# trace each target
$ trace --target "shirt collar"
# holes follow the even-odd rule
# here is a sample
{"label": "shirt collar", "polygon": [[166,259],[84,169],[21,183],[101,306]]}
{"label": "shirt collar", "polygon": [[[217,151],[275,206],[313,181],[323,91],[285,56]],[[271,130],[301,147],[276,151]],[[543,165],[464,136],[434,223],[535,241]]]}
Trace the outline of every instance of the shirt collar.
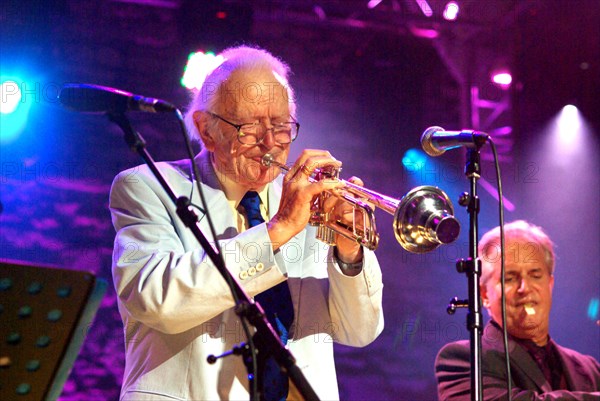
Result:
{"label": "shirt collar", "polygon": [[[538,348],[544,348],[547,350],[551,349],[551,338],[548,334],[548,342],[543,346],[538,346],[535,342],[530,339],[524,339],[516,337],[508,333],[508,336],[513,340],[528,350],[532,350]],[[491,324],[501,331],[503,330],[499,324],[493,320],[491,320]]]}
{"label": "shirt collar", "polygon": [[[228,201],[232,204],[235,209],[237,209],[241,200],[248,190],[240,186],[226,175],[224,174],[220,174],[216,169],[214,165],[212,153],[211,152],[210,159],[217,178],[224,193]],[[260,191],[257,191],[262,204],[264,205],[268,205],[268,189],[269,185],[265,185]]]}

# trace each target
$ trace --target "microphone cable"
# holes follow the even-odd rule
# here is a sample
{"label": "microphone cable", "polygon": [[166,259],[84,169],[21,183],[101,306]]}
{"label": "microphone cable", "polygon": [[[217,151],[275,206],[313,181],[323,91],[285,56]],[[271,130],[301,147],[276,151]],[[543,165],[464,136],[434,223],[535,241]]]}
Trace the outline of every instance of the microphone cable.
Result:
{"label": "microphone cable", "polygon": [[512,387],[510,371],[510,359],[508,343],[508,333],[507,329],[505,282],[505,245],[504,222],[504,208],[502,184],[501,177],[498,154],[495,144],[491,136],[487,138],[493,153],[497,184],[497,189],[499,204],[499,210],[500,244],[501,266],[501,302],[502,324],[503,341],[505,357],[505,363],[507,382],[506,386],[508,401],[512,401]]}

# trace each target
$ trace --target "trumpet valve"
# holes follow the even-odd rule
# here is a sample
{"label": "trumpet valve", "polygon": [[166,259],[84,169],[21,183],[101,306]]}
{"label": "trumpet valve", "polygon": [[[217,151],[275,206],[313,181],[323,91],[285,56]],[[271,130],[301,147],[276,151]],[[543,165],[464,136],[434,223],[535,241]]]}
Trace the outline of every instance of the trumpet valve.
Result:
{"label": "trumpet valve", "polygon": [[316,181],[319,181],[327,179],[339,179],[340,171],[341,173],[341,168],[337,168],[333,166],[326,166],[322,168],[320,168],[315,170],[313,176]]}
{"label": "trumpet valve", "polygon": [[321,241],[324,242],[329,245],[332,246],[336,245],[335,238],[335,231],[332,229],[328,227],[321,225],[319,225],[317,229],[317,233],[316,238]]}

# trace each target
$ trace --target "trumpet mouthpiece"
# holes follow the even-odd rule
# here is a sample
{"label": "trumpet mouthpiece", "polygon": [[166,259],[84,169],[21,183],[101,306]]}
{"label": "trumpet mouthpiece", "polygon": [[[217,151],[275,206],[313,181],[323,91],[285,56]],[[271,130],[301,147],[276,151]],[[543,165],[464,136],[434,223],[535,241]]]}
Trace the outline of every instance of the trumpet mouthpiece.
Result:
{"label": "trumpet mouthpiece", "polygon": [[270,167],[273,165],[278,167],[285,171],[289,171],[289,168],[283,164],[282,164],[275,160],[275,158],[272,154],[268,153],[266,153],[261,159],[261,164],[266,167]]}
{"label": "trumpet mouthpiece", "polygon": [[274,158],[272,154],[268,153],[267,153],[262,157],[261,161],[262,165],[266,167],[270,167],[274,162]]}

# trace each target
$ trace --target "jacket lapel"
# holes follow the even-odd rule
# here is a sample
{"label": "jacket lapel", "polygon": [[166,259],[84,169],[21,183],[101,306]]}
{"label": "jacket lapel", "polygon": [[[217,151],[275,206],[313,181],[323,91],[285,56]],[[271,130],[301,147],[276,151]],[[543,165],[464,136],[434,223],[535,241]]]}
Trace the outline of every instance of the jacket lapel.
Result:
{"label": "jacket lapel", "polygon": [[512,343],[511,360],[512,364],[520,369],[522,374],[530,379],[539,388],[541,392],[548,392],[552,391],[551,385],[547,380],[535,361],[527,351],[514,341],[510,339],[508,343]]}
{"label": "jacket lapel", "polygon": [[[547,392],[552,391],[551,384],[548,383],[543,373],[537,365],[534,359],[530,356],[528,352],[512,339],[509,334],[508,344],[511,364],[511,374],[513,382],[515,377],[527,378],[542,392]],[[486,347],[500,354],[504,354],[504,347],[502,339],[503,337],[502,330],[493,324],[489,323],[486,328],[486,334],[483,341]],[[490,342],[488,339],[494,339]]]}
{"label": "jacket lapel", "polygon": [[[228,203],[210,159],[210,153],[204,149],[194,158],[200,172],[200,176],[205,199],[207,203],[206,207],[210,213],[216,229],[219,235],[225,231],[223,238],[230,238],[232,235],[230,228],[235,229],[236,225],[234,217],[229,211]],[[211,231],[205,231],[209,230],[208,223],[205,219],[205,214],[202,210],[197,210],[203,231],[207,234]],[[194,187],[192,201],[195,205],[202,205],[202,201],[194,183]],[[192,176],[190,172],[189,160],[184,160],[187,164],[186,172],[190,181]]]}
{"label": "jacket lapel", "polygon": [[586,377],[587,374],[584,368],[577,359],[571,358],[569,352],[554,342],[554,345],[558,353],[563,369],[563,373],[566,380],[568,389],[576,389],[582,391],[596,391],[591,385],[591,381],[583,380],[575,380],[578,378]]}

